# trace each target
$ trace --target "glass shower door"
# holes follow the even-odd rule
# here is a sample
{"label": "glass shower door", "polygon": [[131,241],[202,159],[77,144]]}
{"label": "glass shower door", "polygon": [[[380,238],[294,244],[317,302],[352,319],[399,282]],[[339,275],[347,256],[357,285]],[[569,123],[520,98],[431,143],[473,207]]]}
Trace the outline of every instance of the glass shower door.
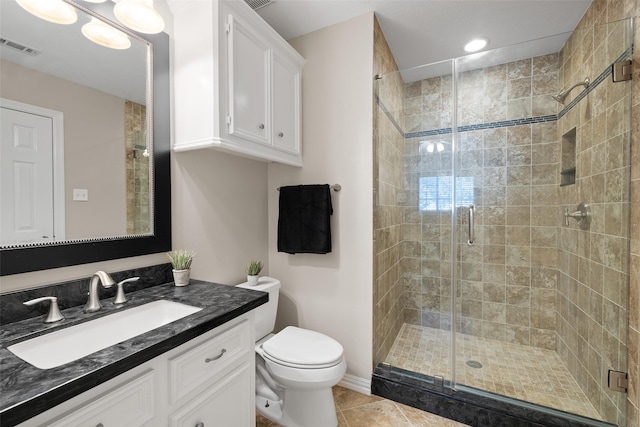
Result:
{"label": "glass shower door", "polygon": [[631,59],[631,26],[628,20],[575,31],[560,52],[509,62],[500,61],[502,50],[456,59],[456,129],[453,164],[454,210],[453,316],[455,324],[453,382],[455,388],[488,392],[620,425],[625,424],[626,394],[608,388],[609,371],[626,372],[627,351],[629,166],[631,82],[614,82],[614,64]]}
{"label": "glass shower door", "polygon": [[[376,309],[374,313],[375,339],[379,342],[376,362],[381,361],[398,368],[424,375],[430,381],[448,384],[452,377],[451,295],[452,172],[452,131],[455,107],[454,99],[453,60],[385,75],[378,83],[377,109],[377,201],[375,210],[377,266],[375,293]],[[398,294],[400,300],[389,309],[385,297]],[[400,284],[399,293],[394,293],[392,283],[396,277]],[[393,235],[401,240],[399,251],[395,250]],[[396,260],[400,267],[397,276],[393,267]],[[390,318],[396,306],[399,310],[396,318]]]}

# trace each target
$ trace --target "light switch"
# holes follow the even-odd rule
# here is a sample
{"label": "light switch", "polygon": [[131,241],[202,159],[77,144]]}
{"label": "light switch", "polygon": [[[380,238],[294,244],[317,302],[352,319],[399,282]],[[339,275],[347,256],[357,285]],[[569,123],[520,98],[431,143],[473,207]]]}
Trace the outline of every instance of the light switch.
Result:
{"label": "light switch", "polygon": [[88,189],[75,189],[74,187],[73,192],[73,201],[88,201]]}

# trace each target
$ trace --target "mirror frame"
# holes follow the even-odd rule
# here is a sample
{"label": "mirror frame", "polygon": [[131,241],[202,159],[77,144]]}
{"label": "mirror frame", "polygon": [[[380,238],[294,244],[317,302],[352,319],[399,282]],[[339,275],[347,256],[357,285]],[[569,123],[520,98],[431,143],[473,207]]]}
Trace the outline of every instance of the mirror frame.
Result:
{"label": "mirror frame", "polygon": [[[0,276],[30,272],[109,260],[157,253],[171,250],[171,184],[170,159],[170,69],[169,36],[165,33],[151,35],[133,32],[151,43],[153,63],[152,101],[153,109],[152,125],[153,129],[153,232],[149,235],[108,238],[29,247],[9,248],[0,250]],[[105,18],[112,23],[117,23],[112,11],[113,2],[77,4],[70,0],[63,0],[79,9],[85,8]]]}

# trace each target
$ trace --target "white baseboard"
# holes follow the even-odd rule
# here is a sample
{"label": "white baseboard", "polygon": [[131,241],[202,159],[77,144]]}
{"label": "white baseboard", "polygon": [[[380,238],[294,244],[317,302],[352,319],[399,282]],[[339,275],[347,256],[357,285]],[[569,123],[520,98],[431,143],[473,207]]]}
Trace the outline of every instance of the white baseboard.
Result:
{"label": "white baseboard", "polygon": [[371,378],[366,378],[368,379],[358,377],[350,374],[345,374],[344,376],[338,385],[357,392],[367,395],[371,395]]}

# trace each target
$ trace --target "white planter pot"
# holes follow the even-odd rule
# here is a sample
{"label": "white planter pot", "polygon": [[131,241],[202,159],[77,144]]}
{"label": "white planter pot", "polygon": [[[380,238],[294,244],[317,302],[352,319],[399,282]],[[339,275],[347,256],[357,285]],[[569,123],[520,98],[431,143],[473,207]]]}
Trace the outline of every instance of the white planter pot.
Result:
{"label": "white planter pot", "polygon": [[189,284],[190,274],[190,269],[178,270],[173,269],[172,271],[173,273],[175,286],[185,286]]}
{"label": "white planter pot", "polygon": [[257,275],[247,275],[247,280],[249,285],[252,286],[256,286],[258,282],[259,276]]}

